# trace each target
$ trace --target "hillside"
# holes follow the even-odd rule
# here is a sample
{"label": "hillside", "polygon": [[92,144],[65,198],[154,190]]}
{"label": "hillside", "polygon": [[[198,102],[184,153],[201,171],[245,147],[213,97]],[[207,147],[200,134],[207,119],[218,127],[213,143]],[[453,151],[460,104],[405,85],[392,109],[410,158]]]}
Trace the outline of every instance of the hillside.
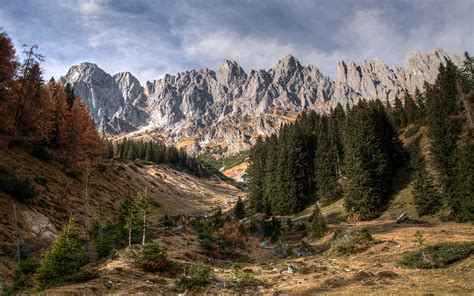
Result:
{"label": "hillside", "polygon": [[[200,178],[164,165],[157,165],[150,162],[109,160],[104,162],[98,170],[92,170],[89,179],[89,218],[104,221],[113,217],[124,201],[133,199],[138,192],[147,191],[147,195],[152,199],[154,208],[156,208],[155,219],[166,214],[175,215],[179,214],[192,215],[204,214],[216,206],[227,208],[234,203],[238,196],[243,196],[243,192],[213,176],[206,178]],[[84,176],[69,177],[58,163],[41,161],[21,151],[10,151],[0,150],[0,168],[32,181],[39,194],[31,202],[23,203],[14,200],[10,195],[0,192],[0,208],[2,212],[0,220],[0,261],[0,273],[4,279],[11,278],[16,265],[12,259],[15,244],[13,206],[15,202],[22,245],[32,242],[39,248],[53,238],[62,227],[69,217],[73,217],[82,224],[86,215]]]}
{"label": "hillside", "polygon": [[[312,295],[320,293],[335,295],[372,294],[462,294],[474,291],[474,285],[470,279],[474,276],[474,256],[442,269],[425,270],[400,268],[397,263],[405,251],[416,249],[413,234],[420,229],[428,239],[428,243],[444,241],[472,241],[473,234],[471,225],[451,223],[414,223],[398,224],[386,220],[330,226],[333,231],[341,231],[345,229],[367,229],[374,237],[375,243],[366,250],[356,254],[341,257],[330,252],[328,244],[335,236],[332,232],[319,241],[313,241],[302,238],[304,233],[286,234],[279,243],[261,244],[248,253],[247,261],[239,263],[246,271],[262,282],[244,289],[235,288],[236,280],[227,261],[219,260],[211,260],[210,265],[217,274],[217,278],[205,291],[212,293],[232,293],[237,291],[251,293],[301,295]],[[71,293],[112,293],[120,295],[127,295],[137,293],[176,293],[184,291],[173,289],[177,277],[164,274],[145,273],[133,265],[133,261],[126,258],[121,258],[116,260],[103,262],[99,267],[100,277],[89,282],[55,288],[45,292],[58,294]],[[201,253],[196,235],[185,233],[172,233],[162,232],[159,239],[167,248],[174,264],[186,265],[197,260],[208,261]],[[298,255],[302,247],[313,249],[314,254]],[[290,246],[296,253],[292,255],[284,255]],[[292,271],[288,273],[289,265]]]}

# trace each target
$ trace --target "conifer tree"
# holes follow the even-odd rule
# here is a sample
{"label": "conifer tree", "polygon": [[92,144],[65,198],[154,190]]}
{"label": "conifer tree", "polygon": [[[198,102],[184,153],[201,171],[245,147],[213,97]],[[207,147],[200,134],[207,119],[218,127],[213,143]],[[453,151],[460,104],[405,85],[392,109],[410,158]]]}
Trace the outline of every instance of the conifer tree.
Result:
{"label": "conifer tree", "polygon": [[251,206],[258,211],[263,211],[264,197],[263,192],[264,188],[265,164],[265,155],[264,157],[265,150],[264,143],[261,137],[258,137],[254,146],[252,147],[249,159],[250,164],[247,172],[248,178],[248,187],[249,185],[248,194]]}
{"label": "conifer tree", "polygon": [[84,266],[87,262],[87,256],[83,249],[83,242],[72,220],[70,220],[65,226],[51,248],[45,253],[40,262],[40,264],[34,276],[34,285],[37,290],[42,290],[55,283],[61,282],[61,279],[64,279],[79,272],[82,266]]}
{"label": "conifer tree", "polygon": [[278,151],[278,137],[274,134],[267,138],[265,142],[266,152],[264,156],[265,158],[265,163],[263,185],[263,203],[260,211],[265,213],[271,216],[272,208],[272,200],[277,197],[278,186],[277,179]]}
{"label": "conifer tree", "polygon": [[406,116],[406,120],[408,124],[416,122],[417,118],[419,112],[418,107],[413,99],[409,93],[406,93],[404,103],[404,107]]}
{"label": "conifer tree", "polygon": [[398,139],[394,136],[381,102],[368,102],[361,101],[348,112],[346,121],[344,138],[345,156],[345,175],[343,186],[346,210],[354,210],[364,219],[372,219],[379,215],[386,205],[390,191],[391,178],[397,166],[397,156],[400,146]]}
{"label": "conifer tree", "polygon": [[240,197],[239,196],[236,204],[234,208],[234,215],[239,219],[240,219],[244,218],[246,213],[245,212],[245,205],[244,203]]}
{"label": "conifer tree", "polygon": [[457,152],[457,161],[455,169],[455,175],[453,185],[453,191],[449,197],[448,203],[452,212],[451,214],[455,221],[463,222],[474,221],[474,145],[473,134],[468,141],[470,141],[463,145]]}
{"label": "conifer tree", "polygon": [[148,216],[151,212],[151,200],[147,197],[146,193],[139,193],[133,204],[133,211],[138,217],[142,222],[141,227],[142,225],[142,243],[144,246],[146,239],[146,222],[147,214]]}
{"label": "conifer tree", "polygon": [[316,195],[324,205],[328,204],[340,198],[341,192],[340,186],[338,182],[338,174],[337,170],[338,156],[338,152],[335,140],[334,130],[329,130],[330,127],[328,118],[323,117],[322,122],[322,127],[319,134],[317,148],[314,162],[315,166]]}
{"label": "conifer tree", "polygon": [[314,238],[319,238],[323,237],[326,232],[328,231],[328,227],[325,220],[324,216],[322,214],[320,209],[318,205],[317,204],[314,206],[314,210],[312,215],[311,224],[311,236]]}
{"label": "conifer tree", "polygon": [[19,66],[19,64],[15,56],[15,50],[12,42],[5,32],[0,32],[0,108],[0,126],[0,135],[8,135],[13,133],[14,109],[16,107],[14,93],[17,86],[14,78]]}
{"label": "conifer tree", "polygon": [[413,186],[413,193],[415,206],[419,215],[421,216],[426,215],[432,215],[437,213],[440,209],[442,205],[442,201],[436,189],[432,175],[427,171],[425,162],[421,162],[415,169],[414,175]]}
{"label": "conifer tree", "polygon": [[456,84],[458,80],[458,75],[456,67],[449,61],[446,66],[441,65],[439,69],[439,74],[434,85],[428,86],[426,93],[427,117],[427,121],[429,129],[429,135],[432,141],[430,148],[434,166],[440,175],[443,191],[445,195],[450,195],[452,191],[453,180],[455,173],[456,160],[455,155],[458,140],[461,130],[461,123],[458,114],[460,110],[456,100],[458,93],[456,88]]}

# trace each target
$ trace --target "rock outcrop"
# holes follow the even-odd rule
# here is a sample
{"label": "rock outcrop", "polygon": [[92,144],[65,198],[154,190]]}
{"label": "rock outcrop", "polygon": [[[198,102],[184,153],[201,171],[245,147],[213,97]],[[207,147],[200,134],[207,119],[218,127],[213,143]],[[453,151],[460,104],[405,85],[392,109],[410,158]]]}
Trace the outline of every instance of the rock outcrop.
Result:
{"label": "rock outcrop", "polygon": [[73,85],[75,91],[87,104],[94,119],[103,133],[114,134],[135,132],[131,135],[146,134],[159,136],[164,141],[197,152],[208,146],[221,145],[227,148],[230,154],[249,147],[257,135],[268,135],[278,130],[281,124],[295,119],[301,111],[309,109],[319,112],[326,112],[338,104],[351,105],[361,98],[373,100],[391,101],[405,91],[413,92],[417,86],[420,90],[425,82],[433,83],[436,78],[440,64],[445,65],[449,59],[458,66],[463,63],[459,56],[448,54],[439,49],[431,53],[414,52],[407,55],[405,69],[399,66],[392,69],[379,59],[375,59],[358,63],[341,61],[337,65],[337,77],[335,81],[324,75],[313,65],[304,66],[294,57],[289,55],[280,60],[271,70],[254,70],[247,74],[237,62],[227,60],[215,71],[207,69],[186,71],[172,75],[165,75],[162,79],[149,81],[142,87],[137,79],[127,72],[109,75],[94,64],[84,63],[72,67],[60,81]]}

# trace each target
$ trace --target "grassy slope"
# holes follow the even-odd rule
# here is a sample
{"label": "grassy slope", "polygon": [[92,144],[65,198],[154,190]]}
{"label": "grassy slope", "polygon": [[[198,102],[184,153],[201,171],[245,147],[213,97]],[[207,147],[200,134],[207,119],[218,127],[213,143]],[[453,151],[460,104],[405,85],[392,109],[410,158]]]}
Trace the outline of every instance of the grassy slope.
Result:
{"label": "grassy slope", "polygon": [[[413,250],[417,248],[414,238],[415,231],[422,230],[429,244],[442,241],[473,241],[474,234],[472,224],[442,223],[435,217],[422,217],[428,222],[396,224],[392,218],[405,211],[412,218],[419,219],[414,208],[410,183],[396,189],[389,208],[378,220],[349,224],[343,222],[346,216],[342,199],[322,208],[323,213],[333,218],[334,224],[330,225],[332,232],[351,228],[367,228],[378,242],[364,252],[343,257],[336,257],[328,250],[307,257],[291,258],[276,255],[275,249],[279,244],[297,247],[303,240],[317,249],[331,241],[333,232],[318,241],[308,240],[303,233],[284,235],[279,243],[274,243],[264,247],[257,247],[248,253],[249,259],[239,264],[250,270],[259,279],[265,282],[262,293],[268,294],[280,293],[294,295],[312,295],[320,293],[340,295],[367,294],[423,294],[430,293],[439,294],[468,293],[474,291],[474,285],[471,280],[474,276],[474,256],[442,269],[425,270],[400,268],[397,263],[405,251]],[[100,266],[101,274],[99,278],[86,283],[70,285],[55,288],[47,292],[64,294],[69,292],[92,293],[120,293],[127,294],[140,292],[155,293],[167,293],[177,277],[142,272],[125,259],[120,258],[116,260],[105,262]],[[191,233],[163,233],[158,240],[167,246],[171,258],[183,264],[199,261],[209,263],[207,258],[201,254],[197,237]],[[221,288],[233,280],[229,266],[222,261],[214,260],[210,264],[216,271],[218,282],[209,288],[210,292],[221,293],[227,290]],[[297,223],[305,222],[311,213],[310,207],[292,218]],[[409,138],[401,138],[406,145],[417,135],[424,132],[423,127],[420,132]],[[290,263],[294,267],[295,273],[291,274],[284,273]],[[425,136],[422,140],[423,151],[426,152],[427,140]],[[306,268],[310,268],[310,272],[302,272]]]}
{"label": "grassy slope", "polygon": [[[147,187],[147,193],[153,200],[156,210],[154,215],[158,216],[166,213],[171,214],[204,214],[217,204],[225,208],[238,196],[244,195],[241,191],[215,177],[201,179],[183,172],[172,169],[164,165],[157,165],[149,163],[136,163],[129,161],[118,161],[112,160],[105,162],[105,172],[91,170],[89,192],[90,215],[91,219],[105,220],[115,214],[122,203],[127,199],[131,199],[140,191],[144,191]],[[0,151],[0,161],[1,167],[31,180],[44,177],[48,180],[46,185],[34,184],[39,193],[32,203],[16,203],[22,243],[36,239],[33,229],[39,217],[45,217],[58,231],[68,218],[72,217],[82,224],[85,216],[85,206],[83,178],[74,179],[66,176],[57,162],[46,163],[20,151]],[[14,199],[8,195],[0,192],[0,278],[9,278],[15,268],[12,258],[14,251],[14,217],[12,213]],[[28,216],[33,215],[33,219],[28,220]]]}

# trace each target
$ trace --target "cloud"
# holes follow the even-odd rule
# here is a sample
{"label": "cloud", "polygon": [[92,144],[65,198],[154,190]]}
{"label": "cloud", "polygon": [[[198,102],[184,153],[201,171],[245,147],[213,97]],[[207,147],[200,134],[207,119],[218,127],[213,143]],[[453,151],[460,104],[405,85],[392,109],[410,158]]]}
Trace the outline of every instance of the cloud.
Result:
{"label": "cloud", "polygon": [[1,24],[19,47],[23,43],[40,45],[40,52],[46,56],[45,77],[64,75],[69,67],[82,61],[94,62],[111,74],[120,71],[130,71],[142,82],[151,79],[156,79],[165,74],[197,68],[216,68],[226,59],[232,59],[240,63],[246,70],[272,68],[280,58],[292,53],[304,64],[314,64],[325,74],[335,78],[336,62],[343,59],[358,62],[378,56],[392,66],[402,63],[407,52],[415,50],[430,51],[439,47],[460,54],[465,50],[472,51],[474,47],[474,24],[471,13],[474,9],[474,1],[467,0],[397,1],[314,1],[310,0],[290,1],[220,1],[216,0],[164,1],[139,0],[131,1],[87,0],[27,0],[20,2],[13,0],[3,0],[0,9]]}

